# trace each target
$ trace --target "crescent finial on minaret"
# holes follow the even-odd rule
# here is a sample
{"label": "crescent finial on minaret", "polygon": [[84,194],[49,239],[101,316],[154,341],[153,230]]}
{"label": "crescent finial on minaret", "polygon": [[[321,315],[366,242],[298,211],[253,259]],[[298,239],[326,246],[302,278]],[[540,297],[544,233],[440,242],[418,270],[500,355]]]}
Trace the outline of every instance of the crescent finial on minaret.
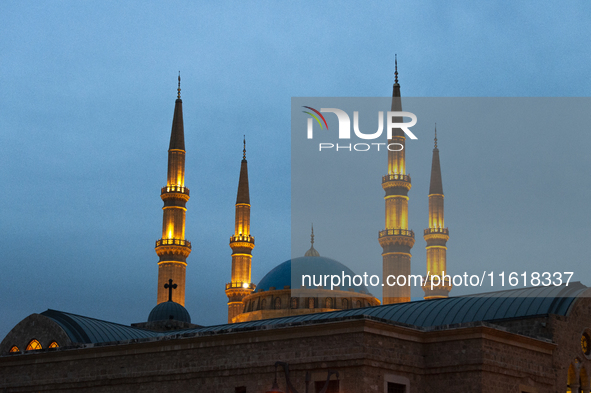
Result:
{"label": "crescent finial on minaret", "polygon": [[320,255],[317,250],[315,250],[313,245],[314,243],[314,234],[313,225],[312,223],[311,230],[311,245],[310,249],[306,252],[304,256],[307,257],[319,257]]}
{"label": "crescent finial on minaret", "polygon": [[246,160],[246,148],[245,135],[243,135],[243,160]]}
{"label": "crescent finial on minaret", "polygon": [[395,54],[395,84],[398,84],[398,79],[397,62],[397,54]]}
{"label": "crescent finial on minaret", "polygon": [[177,97],[177,99],[181,99],[181,89],[180,85],[181,79],[180,72],[179,70],[178,80]]}
{"label": "crescent finial on minaret", "polygon": [[435,125],[435,133],[434,144],[434,148],[437,148],[437,133],[436,122]]}

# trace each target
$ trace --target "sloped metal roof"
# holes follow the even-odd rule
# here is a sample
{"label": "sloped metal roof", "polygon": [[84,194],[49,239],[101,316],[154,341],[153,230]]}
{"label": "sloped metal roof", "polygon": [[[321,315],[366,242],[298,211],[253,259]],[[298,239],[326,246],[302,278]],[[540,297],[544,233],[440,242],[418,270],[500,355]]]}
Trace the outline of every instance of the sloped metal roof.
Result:
{"label": "sloped metal roof", "polygon": [[575,298],[588,288],[576,281],[568,286],[535,287],[431,300],[416,301],[412,302],[320,313],[308,314],[271,319],[190,329],[182,332],[192,332],[202,334],[267,326],[274,326],[360,318],[366,317],[424,328],[458,324],[481,321],[490,321],[546,315],[551,314],[566,315]]}
{"label": "sloped metal roof", "polygon": [[73,342],[80,343],[97,343],[121,341],[141,338],[158,337],[159,333],[101,320],[49,309],[41,314],[53,320],[63,328]]}
{"label": "sloped metal roof", "polygon": [[75,343],[100,343],[183,334],[205,335],[244,330],[252,330],[311,323],[318,323],[342,320],[368,318],[423,328],[435,327],[481,321],[491,321],[546,315],[550,314],[565,315],[577,296],[588,288],[576,281],[568,286],[536,287],[495,292],[433,300],[427,300],[346,310],[286,317],[232,324],[227,324],[169,332],[155,332],[54,310],[48,310],[41,314],[51,318],[63,328]]}

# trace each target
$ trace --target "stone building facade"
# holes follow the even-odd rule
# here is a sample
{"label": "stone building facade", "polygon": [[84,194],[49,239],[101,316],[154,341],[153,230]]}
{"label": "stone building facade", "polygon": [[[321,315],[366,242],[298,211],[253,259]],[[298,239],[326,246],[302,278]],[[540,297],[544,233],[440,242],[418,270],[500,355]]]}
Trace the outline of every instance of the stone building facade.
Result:
{"label": "stone building facade", "polygon": [[[14,329],[0,345],[0,387],[6,392],[50,391],[127,392],[179,391],[184,392],[268,392],[274,377],[274,363],[279,360],[289,363],[291,380],[298,391],[304,391],[305,371],[312,372],[311,392],[325,380],[327,369],[339,371],[339,380],[332,385],[336,392],[509,392],[589,392],[590,351],[582,346],[582,338],[591,332],[591,290],[576,282],[569,287],[547,288],[533,296],[535,289],[506,291],[483,295],[415,302],[189,329],[160,333],[137,329],[140,335],[133,339],[105,342],[77,342],[73,337],[77,327],[60,322],[58,313],[48,317],[35,314]],[[24,339],[63,340],[59,348],[9,353],[12,340]],[[109,330],[108,322],[81,318],[77,322],[81,331]],[[284,377],[280,372],[278,382],[281,389],[287,392]]]}

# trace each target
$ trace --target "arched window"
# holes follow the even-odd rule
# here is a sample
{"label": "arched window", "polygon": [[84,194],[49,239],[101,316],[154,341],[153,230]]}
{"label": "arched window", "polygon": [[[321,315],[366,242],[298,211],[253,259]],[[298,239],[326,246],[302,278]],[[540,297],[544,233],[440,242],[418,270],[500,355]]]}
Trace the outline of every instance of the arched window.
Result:
{"label": "arched window", "polygon": [[361,302],[359,299],[357,302],[357,308],[361,308]]}
{"label": "arched window", "polygon": [[341,302],[342,304],[342,309],[348,309],[348,300],[344,298],[343,298]]}
{"label": "arched window", "polygon": [[579,372],[579,386],[581,390],[581,391],[585,392],[585,391],[589,392],[589,379],[586,370],[584,366],[582,366]]}
{"label": "arched window", "polygon": [[291,308],[293,309],[297,309],[298,307],[298,299],[296,297],[292,297],[291,300]]}
{"label": "arched window", "polygon": [[308,308],[312,309],[315,308],[315,302],[314,298],[309,298],[308,301]]}
{"label": "arched window", "polygon": [[332,298],[326,298],[325,303],[325,308],[329,308],[328,309],[332,308]]}
{"label": "arched window", "polygon": [[278,296],[276,299],[275,297],[275,309],[280,309],[281,307],[281,300]]}
{"label": "arched window", "polygon": [[575,387],[573,386],[576,379],[576,373],[575,368],[574,368],[572,363],[571,363],[568,370],[567,379],[567,392],[571,391],[571,387]]}
{"label": "arched window", "polygon": [[16,353],[20,352],[20,349],[16,346],[12,346],[9,351],[9,353]]}
{"label": "arched window", "polygon": [[35,339],[34,339],[30,341],[26,348],[27,351],[34,350],[38,350],[42,349],[42,347],[39,341]]}
{"label": "arched window", "polygon": [[261,304],[261,310],[264,310],[266,307],[266,299],[262,299]]}
{"label": "arched window", "polygon": [[59,348],[59,344],[55,341],[53,341],[49,344],[48,348]]}

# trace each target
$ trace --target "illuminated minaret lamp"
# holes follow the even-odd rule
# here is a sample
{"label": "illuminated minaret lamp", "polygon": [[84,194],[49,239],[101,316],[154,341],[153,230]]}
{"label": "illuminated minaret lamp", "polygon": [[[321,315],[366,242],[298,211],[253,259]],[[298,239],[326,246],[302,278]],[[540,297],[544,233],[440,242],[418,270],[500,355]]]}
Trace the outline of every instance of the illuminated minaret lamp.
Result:
{"label": "illuminated minaret lamp", "polygon": [[427,253],[427,275],[422,287],[425,293],[424,298],[427,300],[447,297],[452,287],[449,277],[443,277],[447,274],[446,261],[446,243],[449,238],[449,229],[444,227],[444,198],[441,173],[439,153],[437,145],[437,130],[435,126],[435,134],[429,194],[429,227],[424,230],[424,238],[427,243],[426,249]]}
{"label": "illuminated minaret lamp", "polygon": [[[382,177],[382,186],[385,192],[385,229],[379,232],[379,242],[383,250],[383,280],[387,280],[389,276],[394,276],[389,280],[392,285],[396,277],[405,276],[408,282],[389,286],[386,282],[383,289],[383,304],[410,302],[410,286],[408,280],[411,270],[411,250],[415,241],[413,231],[408,228],[408,193],[411,187],[411,177],[406,173],[405,160],[405,133],[399,129],[392,129],[392,138],[387,142],[402,145],[402,149],[398,151],[388,151],[388,174]],[[395,64],[395,82],[393,86],[392,111],[402,111],[400,88],[398,81],[397,58]],[[402,123],[402,118],[397,118],[395,122]]]}
{"label": "illuminated minaret lamp", "polygon": [[172,292],[172,301],[185,306],[185,292],[186,260],[191,251],[191,243],[185,239],[185,225],[186,203],[189,199],[189,189],[184,185],[185,171],[185,155],[184,132],[180,83],[180,74],[179,72],[177,95],[174,112],[168,155],[168,164],[167,185],[161,189],[161,198],[164,202],[163,215],[162,238],[156,241],[155,251],[159,257],[158,268],[158,281],[157,304],[169,301],[169,292],[164,285],[172,280],[178,287]]}
{"label": "illuminated minaret lamp", "polygon": [[228,298],[228,323],[232,323],[234,318],[243,311],[243,299],[254,291],[256,285],[251,282],[251,273],[252,251],[254,247],[254,238],[250,232],[250,206],[248,174],[246,155],[245,138],[243,141],[243,157],[241,164],[237,195],[235,207],[235,229],[234,234],[230,239],[230,246],[232,250],[232,259],[231,282],[226,284],[225,291]]}

